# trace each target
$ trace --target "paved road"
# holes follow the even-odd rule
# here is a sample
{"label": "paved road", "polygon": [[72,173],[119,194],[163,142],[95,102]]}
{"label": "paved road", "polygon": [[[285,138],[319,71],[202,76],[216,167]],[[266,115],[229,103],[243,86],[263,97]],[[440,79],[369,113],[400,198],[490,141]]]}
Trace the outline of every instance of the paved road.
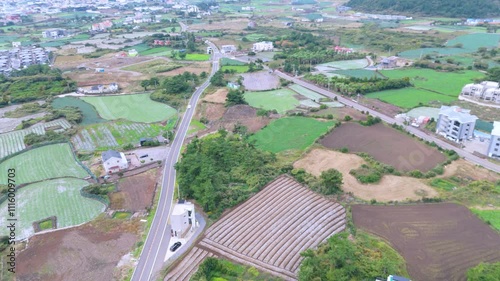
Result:
{"label": "paved road", "polygon": [[210,78],[219,68],[219,62],[220,54],[216,46],[210,42],[206,42],[215,50],[212,56],[212,70],[208,79],[193,94],[189,102],[191,108],[187,108],[177,129],[175,137],[165,163],[163,174],[162,185],[160,196],[156,212],[143,249],[140,256],[137,267],[135,269],[131,280],[136,281],[156,280],[158,271],[162,268],[167,251],[170,239],[170,226],[167,222],[170,215],[175,184],[176,172],[174,166],[178,159],[182,145],[186,136],[187,131],[192,118],[195,111],[195,107],[203,91],[208,87]]}
{"label": "paved road", "polygon": [[462,149],[452,145],[438,138],[431,134],[428,134],[411,126],[407,126],[393,118],[359,104],[350,99],[345,98],[339,95],[313,84],[285,74],[279,71],[275,71],[275,74],[284,79],[291,81],[304,87],[317,92],[325,96],[333,99],[333,98],[337,97],[338,101],[346,105],[361,111],[368,111],[370,115],[378,117],[390,124],[396,123],[396,124],[405,126],[405,130],[424,140],[435,143],[444,149],[450,149],[454,150],[462,157],[470,162],[480,165],[490,170],[500,173],[500,166],[489,161],[476,156]]}

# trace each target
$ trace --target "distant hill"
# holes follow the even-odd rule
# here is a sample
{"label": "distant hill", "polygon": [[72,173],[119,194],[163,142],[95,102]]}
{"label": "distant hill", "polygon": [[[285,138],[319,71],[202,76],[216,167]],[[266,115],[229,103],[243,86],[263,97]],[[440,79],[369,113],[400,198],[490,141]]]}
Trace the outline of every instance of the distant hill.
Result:
{"label": "distant hill", "polygon": [[424,0],[426,1],[418,0],[351,0],[345,5],[355,9],[369,13],[381,12],[390,13],[398,13],[410,16],[413,14],[432,16],[441,16],[459,18],[482,18],[496,16],[500,16],[500,0]]}

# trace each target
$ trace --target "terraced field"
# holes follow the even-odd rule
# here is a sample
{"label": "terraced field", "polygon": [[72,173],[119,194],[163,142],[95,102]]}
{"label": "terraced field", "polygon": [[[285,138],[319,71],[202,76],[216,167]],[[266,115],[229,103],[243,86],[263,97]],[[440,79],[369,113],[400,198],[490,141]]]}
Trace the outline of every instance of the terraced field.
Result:
{"label": "terraced field", "polygon": [[345,209],[337,203],[329,201],[287,176],[281,176],[271,182],[257,194],[224,216],[207,230],[198,247],[213,253],[218,256],[222,256],[239,263],[251,266],[286,280],[296,280],[301,259],[300,253],[309,248],[315,247],[329,237],[345,229]]}
{"label": "terraced field", "polygon": [[0,159],[9,155],[25,149],[26,145],[24,143],[24,136],[30,133],[45,134],[47,128],[54,129],[54,131],[59,132],[67,129],[71,127],[71,124],[67,120],[63,119],[58,119],[50,122],[38,124],[34,125],[27,129],[14,131],[2,134],[0,134]]}
{"label": "terraced field", "polygon": [[[67,143],[48,145],[27,151],[6,160],[0,163],[0,171],[6,171],[12,167],[17,170],[16,179],[17,184],[34,182],[48,179],[66,177],[84,178],[90,176],[75,160],[70,147]],[[0,182],[7,183],[7,173],[0,173]]]}

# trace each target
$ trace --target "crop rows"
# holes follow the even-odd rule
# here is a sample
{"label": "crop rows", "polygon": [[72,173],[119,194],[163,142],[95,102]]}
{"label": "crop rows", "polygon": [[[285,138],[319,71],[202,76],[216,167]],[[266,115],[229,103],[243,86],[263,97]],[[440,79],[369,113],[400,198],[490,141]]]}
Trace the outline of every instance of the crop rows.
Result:
{"label": "crop rows", "polygon": [[193,247],[189,252],[177,266],[171,271],[167,275],[165,279],[167,281],[186,281],[190,280],[191,276],[198,270],[199,265],[203,262],[205,258],[214,256],[214,254],[197,247]]}
{"label": "crop rows", "polygon": [[206,235],[199,245],[221,256],[225,256],[238,262],[250,265],[285,279],[291,280],[295,279],[302,258],[299,254],[304,250],[315,247],[329,237],[345,229],[345,210],[341,205],[325,199],[301,185],[291,178],[283,175],[270,183],[259,193],[229,213],[207,230]]}
{"label": "crop rows", "polygon": [[27,134],[34,133],[41,135],[46,133],[46,128],[55,127],[61,128],[53,131],[59,132],[67,129],[71,127],[71,124],[67,120],[63,119],[59,119],[52,121],[46,123],[36,124],[26,129],[0,134],[0,159],[9,155],[25,149],[24,138]]}

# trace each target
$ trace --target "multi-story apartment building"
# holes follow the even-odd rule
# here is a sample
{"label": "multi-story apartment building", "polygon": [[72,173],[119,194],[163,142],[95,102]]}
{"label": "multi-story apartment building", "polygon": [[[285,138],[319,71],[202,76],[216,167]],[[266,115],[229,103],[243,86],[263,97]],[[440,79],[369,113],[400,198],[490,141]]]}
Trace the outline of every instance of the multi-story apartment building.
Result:
{"label": "multi-story apartment building", "polygon": [[490,146],[489,144],[488,152],[488,156],[494,158],[500,158],[500,122],[496,121],[495,121],[493,125],[493,129],[491,133]]}
{"label": "multi-story apartment building", "polygon": [[478,119],[477,116],[470,114],[470,110],[463,109],[457,106],[442,106],[440,109],[436,129],[436,133],[444,136],[447,138],[456,142],[460,142],[474,138],[474,129],[476,120]]}

